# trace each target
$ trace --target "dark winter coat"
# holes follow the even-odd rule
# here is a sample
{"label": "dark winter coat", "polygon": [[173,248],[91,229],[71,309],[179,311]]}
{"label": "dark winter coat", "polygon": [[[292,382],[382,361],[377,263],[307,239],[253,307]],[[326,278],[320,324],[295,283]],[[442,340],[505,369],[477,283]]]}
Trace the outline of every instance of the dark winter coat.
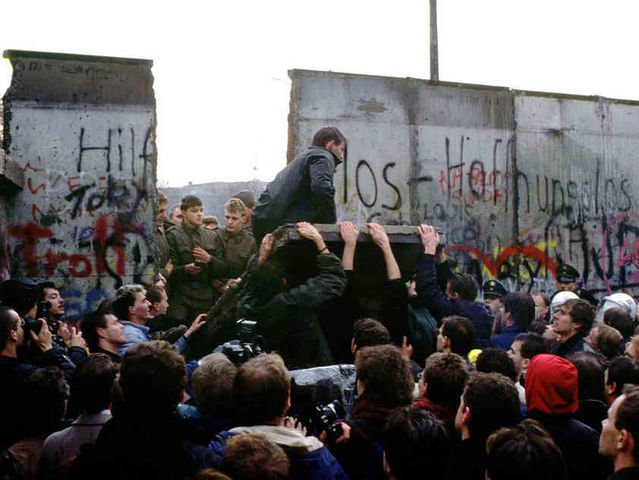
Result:
{"label": "dark winter coat", "polygon": [[255,295],[251,292],[240,300],[237,307],[237,317],[257,321],[259,334],[264,338],[266,351],[276,350],[283,358],[289,369],[332,364],[332,357],[317,317],[316,311],[325,302],[342,294],[346,285],[346,277],[339,258],[333,254],[317,254],[318,274],[297,287],[277,294],[266,303],[261,303]]}
{"label": "dark winter coat", "polygon": [[490,334],[494,318],[492,313],[486,305],[478,302],[465,300],[460,298],[453,300],[448,299],[442,290],[437,279],[434,256],[425,253],[418,262],[416,272],[416,283],[418,298],[438,321],[447,316],[452,315],[464,316],[471,320],[475,328],[476,342],[477,348],[490,347]]}
{"label": "dark winter coat", "polygon": [[303,221],[314,223],[336,223],[336,211],[334,198],[335,190],[333,184],[334,171],[340,160],[328,150],[320,147],[311,147],[300,155],[279,172],[275,179],[267,185],[264,191],[260,196],[252,213],[253,232],[258,245],[265,234],[270,232],[282,224]]}

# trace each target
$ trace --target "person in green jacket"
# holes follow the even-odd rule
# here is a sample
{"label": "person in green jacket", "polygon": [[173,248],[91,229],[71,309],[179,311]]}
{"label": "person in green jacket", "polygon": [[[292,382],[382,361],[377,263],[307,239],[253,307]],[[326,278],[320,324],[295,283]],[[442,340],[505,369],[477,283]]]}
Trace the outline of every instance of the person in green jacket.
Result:
{"label": "person in green jacket", "polygon": [[249,229],[243,228],[248,211],[241,199],[232,198],[224,204],[225,220],[225,228],[216,230],[216,238],[213,286],[222,295],[245,271],[249,261],[256,251],[255,241],[252,233]]}
{"label": "person in green jacket", "polygon": [[198,315],[207,312],[212,305],[216,297],[215,293],[211,285],[212,273],[215,268],[215,256],[216,236],[214,231],[203,228],[203,204],[197,196],[187,195],[182,199],[181,208],[183,216],[183,222],[167,234],[170,257],[173,267],[173,271],[171,275],[169,302],[170,306],[168,314],[182,323],[190,321]]}
{"label": "person in green jacket", "polygon": [[341,296],[346,286],[346,277],[339,258],[329,251],[321,235],[314,226],[306,222],[299,222],[296,227],[300,236],[313,242],[317,250],[316,260],[319,273],[293,289],[287,288],[284,267],[276,261],[268,259],[272,251],[274,240],[271,234],[266,235],[261,245],[258,260],[258,266],[251,279],[247,294],[239,301],[237,308],[238,317],[256,321],[258,332],[264,339],[264,346],[267,351],[277,351],[285,361],[289,369],[332,364],[332,356],[317,317],[317,309],[328,300]]}

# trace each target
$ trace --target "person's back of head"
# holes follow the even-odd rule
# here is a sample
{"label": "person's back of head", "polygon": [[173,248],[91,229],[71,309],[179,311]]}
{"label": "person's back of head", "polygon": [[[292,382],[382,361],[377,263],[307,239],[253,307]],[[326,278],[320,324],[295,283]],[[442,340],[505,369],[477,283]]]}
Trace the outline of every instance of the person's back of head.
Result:
{"label": "person's back of head", "polygon": [[623,335],[616,329],[607,325],[601,325],[597,327],[594,327],[598,329],[598,333],[596,346],[596,350],[600,352],[606,359],[610,360],[622,354],[622,351],[624,343]]}
{"label": "person's back of head", "polygon": [[548,344],[541,335],[534,333],[523,333],[515,336],[514,342],[518,341],[521,342],[520,352],[522,357],[531,361],[536,355],[550,352],[550,348]]}
{"label": "person's back of head", "polygon": [[425,367],[423,373],[423,381],[427,386],[426,396],[434,402],[447,403],[457,403],[469,378],[469,371],[467,363],[461,356],[453,353],[434,353],[426,359]]}
{"label": "person's back of head", "polygon": [[149,416],[158,414],[165,415],[172,413],[182,398],[186,382],[186,370],[184,360],[175,347],[164,341],[151,341],[132,345],[126,352],[122,360],[119,381],[124,401],[124,407],[127,411],[137,415]]}
{"label": "person's back of head", "polygon": [[563,480],[568,478],[563,454],[550,435],[539,423],[531,419],[526,419],[515,426],[501,429],[491,435],[487,441],[486,478],[492,480]]}
{"label": "person's back of head", "polygon": [[24,318],[28,313],[36,307],[40,293],[40,289],[37,283],[30,279],[10,279],[6,280],[0,284],[0,303],[4,306],[10,307],[17,312],[20,318]]}
{"label": "person's back of head", "polygon": [[17,315],[17,313],[13,308],[6,306],[0,306],[0,351],[4,351],[7,346],[12,335],[13,335],[13,340],[17,345],[18,337],[18,331],[20,319]]}
{"label": "person's back of head", "polygon": [[485,348],[479,355],[476,361],[476,368],[478,372],[489,373],[499,373],[505,376],[515,382],[517,381],[517,375],[515,366],[513,361],[505,351],[495,348]]}
{"label": "person's back of head", "polygon": [[577,368],[578,376],[578,396],[579,400],[596,400],[605,401],[605,385],[604,381],[605,365],[599,355],[591,352],[578,352],[566,358]]}
{"label": "person's back of head", "polygon": [[411,402],[414,383],[409,364],[402,356],[399,349],[391,345],[377,345],[357,350],[355,364],[358,381],[363,385],[365,397],[371,402],[379,406],[391,408],[407,405]]}
{"label": "person's back of head", "polygon": [[221,470],[235,480],[251,480],[255,479],[268,480],[286,480],[290,478],[290,461],[284,450],[278,445],[269,440],[263,435],[256,433],[247,433],[231,437],[226,443],[224,456],[221,465]]}
{"label": "person's back of head", "polygon": [[529,412],[537,411],[542,414],[551,415],[574,415],[578,409],[578,373],[576,367],[569,361],[556,355],[546,354],[539,354],[532,359],[529,365],[526,377],[526,404]]}
{"label": "person's back of head", "polygon": [[444,424],[431,413],[424,410],[407,407],[403,407],[394,410],[387,422],[382,439],[382,443],[388,468],[392,477],[398,480],[420,478],[426,475],[430,479],[439,479],[444,477],[446,462],[450,449],[449,437]]}
{"label": "person's back of head", "polygon": [[91,414],[97,414],[104,410],[108,409],[111,403],[111,395],[114,383],[118,370],[118,365],[113,362],[106,354],[98,353],[94,353],[89,356],[85,362],[78,367],[71,386],[71,401],[76,406],[79,411]]}
{"label": "person's back of head", "polygon": [[279,261],[271,258],[259,264],[253,273],[249,287],[252,294],[260,305],[268,303],[274,296],[285,290],[285,283],[286,271],[284,265]]}
{"label": "person's back of head", "polygon": [[456,428],[462,430],[467,429],[470,437],[483,441],[492,433],[500,428],[517,424],[521,417],[521,406],[518,392],[512,380],[498,373],[477,373],[469,382],[464,391],[455,423]]}
{"label": "person's back of head", "polygon": [[472,323],[468,318],[455,315],[443,318],[441,329],[441,334],[449,340],[451,352],[466,358],[473,347],[475,342],[475,329]]}
{"label": "person's back of head", "polygon": [[617,397],[621,395],[625,386],[630,384],[639,385],[639,362],[627,357],[617,357],[610,362],[605,374],[606,392],[609,399],[609,403]]}
{"label": "person's back of head", "polygon": [[391,343],[391,338],[388,329],[379,321],[369,318],[363,318],[358,320],[354,323],[353,330],[353,339],[355,348],[358,349],[370,346],[387,344]]}
{"label": "person's back of head", "polygon": [[510,314],[514,323],[519,326],[522,330],[526,330],[535,318],[535,305],[533,297],[531,295],[524,292],[509,292],[504,298],[504,311]]}
{"label": "person's back of head", "polygon": [[36,370],[27,381],[24,410],[26,417],[25,433],[29,436],[45,436],[58,429],[66,411],[66,406],[70,391],[62,371],[56,367],[50,366]]}
{"label": "person's back of head", "polygon": [[223,353],[213,353],[202,358],[199,362],[198,368],[193,372],[191,384],[196,403],[201,412],[211,417],[230,418],[233,412],[233,383],[238,369]]}
{"label": "person's back of head", "polygon": [[281,357],[276,354],[262,354],[247,361],[238,368],[233,385],[233,394],[237,411],[237,424],[244,425],[276,424],[283,418],[290,405],[290,375]]}
{"label": "person's back of head", "polygon": [[614,307],[605,311],[603,317],[603,323],[608,326],[615,328],[620,332],[624,339],[629,339],[634,333],[634,322],[627,310],[622,307]]}
{"label": "person's back of head", "polygon": [[472,275],[465,273],[453,273],[448,280],[448,287],[452,293],[456,293],[464,300],[473,302],[476,298],[478,293],[478,285],[475,279]]}

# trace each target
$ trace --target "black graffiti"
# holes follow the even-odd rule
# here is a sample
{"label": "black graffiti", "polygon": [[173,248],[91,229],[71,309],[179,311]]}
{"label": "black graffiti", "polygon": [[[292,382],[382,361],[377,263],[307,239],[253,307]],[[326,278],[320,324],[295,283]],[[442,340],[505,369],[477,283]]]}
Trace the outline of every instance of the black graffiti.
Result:
{"label": "black graffiti", "polygon": [[[579,221],[583,222],[597,218],[604,214],[611,214],[630,211],[633,204],[632,188],[629,178],[602,178],[600,171],[600,163],[598,159],[594,182],[585,179],[579,184],[573,180],[565,182],[560,179],[538,174],[534,176],[534,182],[529,181],[529,176],[517,168],[515,172],[517,186],[522,186],[526,189],[518,189],[518,197],[524,200],[525,208],[525,213],[530,213],[531,196],[536,197],[536,204],[539,211],[553,216],[563,216],[567,218],[575,218]],[[589,202],[591,198],[595,202]]]}
{"label": "black graffiti", "polygon": [[390,206],[383,204],[382,203],[382,207],[389,210],[399,210],[402,205],[402,199],[401,194],[399,190],[395,185],[391,183],[388,177],[388,169],[393,167],[397,164],[394,161],[385,165],[383,169],[383,178],[387,185],[388,185],[395,191],[396,195],[396,201],[394,205]]}
{"label": "black graffiti", "polygon": [[139,182],[114,178],[110,173],[107,177],[107,183],[106,188],[102,189],[97,188],[95,181],[77,188],[63,198],[72,203],[71,208],[71,218],[75,219],[82,213],[83,208],[90,212],[94,212],[105,206],[105,205],[123,214],[127,212],[132,215],[137,211],[143,199],[148,198],[148,193]]}
{"label": "black graffiti", "polygon": [[[360,160],[357,165],[356,170],[356,189],[361,202],[367,207],[372,208],[376,203],[378,194],[378,190],[376,178],[373,170],[366,160]],[[370,174],[373,186],[373,194],[372,199],[370,202],[364,199],[364,197],[360,183],[360,170],[362,167],[366,167]]]}
{"label": "black graffiti", "polygon": [[[142,147],[142,153],[136,156],[136,134],[133,128],[125,130],[121,128],[111,128],[107,129],[107,135],[106,144],[98,145],[90,145],[86,144],[85,135],[86,131],[83,126],[80,130],[79,141],[79,153],[76,165],[77,172],[82,172],[84,167],[83,162],[87,160],[100,160],[105,162],[105,168],[106,174],[116,170],[112,166],[113,160],[117,160],[117,171],[124,172],[126,168],[125,160],[130,163],[130,172],[132,176],[136,176],[136,163],[140,158],[143,162],[143,185],[146,185],[149,162],[154,156],[152,147],[153,137],[153,131],[151,127],[146,130]],[[91,154],[96,151],[99,155]]]}
{"label": "black graffiti", "polygon": [[[369,208],[374,208],[378,202],[379,194],[379,188],[376,174],[371,165],[365,159],[360,159],[355,170],[355,184],[358,197],[363,205]],[[396,198],[394,205],[381,204],[382,208],[387,210],[394,211],[400,210],[403,204],[401,192],[397,186],[389,179],[389,170],[396,166],[396,162],[387,162],[382,169],[382,176],[385,185],[389,187],[394,193]],[[367,169],[370,180],[370,184],[373,190],[365,188],[366,184],[362,176]],[[348,190],[347,177],[345,176],[344,195],[347,203],[348,195]],[[424,177],[424,180],[433,180],[429,177]]]}

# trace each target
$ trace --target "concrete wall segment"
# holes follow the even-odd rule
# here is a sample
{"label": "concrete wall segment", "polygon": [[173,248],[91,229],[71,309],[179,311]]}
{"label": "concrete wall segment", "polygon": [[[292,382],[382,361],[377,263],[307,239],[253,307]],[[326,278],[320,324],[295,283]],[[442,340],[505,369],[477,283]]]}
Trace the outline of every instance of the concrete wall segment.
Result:
{"label": "concrete wall segment", "polygon": [[348,161],[336,171],[338,218],[360,222],[372,220],[387,224],[432,223],[447,233],[449,254],[455,258],[460,269],[474,273],[480,281],[498,276],[516,287],[553,292],[555,285],[554,272],[560,262],[570,263],[581,271],[585,287],[603,292],[626,287],[636,294],[639,283],[639,237],[636,154],[639,141],[639,102],[603,98],[518,91],[505,88],[295,70],[290,72],[292,83],[289,134],[289,155],[305,148],[315,130],[330,123],[343,130],[349,140]]}
{"label": "concrete wall segment", "polygon": [[12,83],[4,98],[4,109],[10,113],[4,127],[6,153],[20,168],[24,178],[24,189],[7,200],[9,249],[12,260],[12,275],[51,279],[59,286],[67,300],[68,318],[76,319],[104,299],[113,295],[116,288],[125,283],[150,281],[154,270],[155,238],[154,234],[156,165],[155,129],[156,120],[152,86],[151,62],[145,61],[9,51],[5,52],[15,69]]}

